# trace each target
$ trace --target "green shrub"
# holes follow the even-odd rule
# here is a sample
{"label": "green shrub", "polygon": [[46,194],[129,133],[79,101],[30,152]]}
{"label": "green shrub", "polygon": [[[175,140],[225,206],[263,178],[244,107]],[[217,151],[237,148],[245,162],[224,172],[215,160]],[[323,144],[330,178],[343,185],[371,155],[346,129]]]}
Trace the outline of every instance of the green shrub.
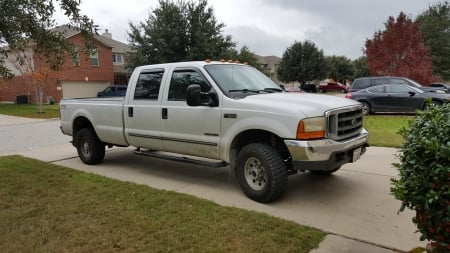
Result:
{"label": "green shrub", "polygon": [[408,127],[401,129],[399,133],[404,137],[405,141],[402,146],[400,156],[399,154],[400,162],[393,165],[399,170],[399,177],[391,180],[391,192],[397,199],[402,201],[402,205],[399,212],[407,208],[414,210],[416,214],[413,220],[421,234],[421,240],[431,240],[431,252],[450,252],[450,147],[450,104],[446,105],[437,107],[431,107],[423,112],[419,112],[415,120],[411,121]]}

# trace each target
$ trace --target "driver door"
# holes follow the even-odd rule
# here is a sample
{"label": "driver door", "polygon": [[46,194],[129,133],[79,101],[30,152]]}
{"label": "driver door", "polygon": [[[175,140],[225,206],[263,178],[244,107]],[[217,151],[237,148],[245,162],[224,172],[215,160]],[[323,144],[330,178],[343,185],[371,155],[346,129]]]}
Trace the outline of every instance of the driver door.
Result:
{"label": "driver door", "polygon": [[161,122],[163,144],[166,150],[172,152],[197,156],[219,159],[219,148],[221,117],[221,111],[220,107],[199,106],[193,107],[187,105],[186,98],[187,87],[192,84],[199,84],[204,92],[209,91],[212,87],[198,68],[177,68],[172,73],[169,88],[165,94],[165,98],[162,104],[162,124]]}

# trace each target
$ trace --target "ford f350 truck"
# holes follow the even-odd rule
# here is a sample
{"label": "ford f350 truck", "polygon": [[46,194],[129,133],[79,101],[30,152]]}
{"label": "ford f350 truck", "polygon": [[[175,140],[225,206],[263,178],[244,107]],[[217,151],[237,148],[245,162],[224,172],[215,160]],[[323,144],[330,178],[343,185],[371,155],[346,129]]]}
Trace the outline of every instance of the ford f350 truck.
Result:
{"label": "ford f350 truck", "polygon": [[253,200],[264,203],[278,199],[286,189],[288,176],[302,171],[318,174],[328,174],[337,171],[343,164],[357,161],[366,150],[368,134],[363,127],[363,115],[361,104],[355,101],[333,96],[285,92],[271,80],[253,67],[244,64],[204,61],[161,64],[137,67],[131,76],[125,97],[107,98],[63,99],[60,104],[61,129],[64,134],[72,136],[72,141],[82,162],[92,165],[100,163],[105,158],[105,148],[115,146],[135,146],[137,154],[165,153],[188,155],[190,160],[213,159],[217,164],[229,167],[236,177],[244,193]]}

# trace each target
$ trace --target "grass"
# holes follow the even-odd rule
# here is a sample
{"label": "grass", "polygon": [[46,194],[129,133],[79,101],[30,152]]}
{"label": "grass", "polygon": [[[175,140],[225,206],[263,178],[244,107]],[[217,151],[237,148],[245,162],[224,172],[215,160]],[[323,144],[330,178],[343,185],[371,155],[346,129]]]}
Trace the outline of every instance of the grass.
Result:
{"label": "grass", "polygon": [[38,113],[38,104],[19,104],[21,105],[13,104],[0,104],[0,114],[8,115],[13,116],[33,118],[40,118],[44,119],[53,118],[59,118],[59,105],[53,105],[43,104],[43,113]]}
{"label": "grass", "polygon": [[324,232],[260,213],[229,207],[222,207],[212,202],[173,192],[157,190],[141,185],[118,181],[19,156],[0,157],[0,244],[1,252],[307,252],[316,247],[325,236]]}
{"label": "grass", "polygon": [[393,147],[400,148],[403,142],[403,137],[397,133],[401,128],[407,126],[409,121],[414,119],[414,116],[392,115],[371,115],[364,118],[364,126],[369,133],[369,145],[374,146]]}

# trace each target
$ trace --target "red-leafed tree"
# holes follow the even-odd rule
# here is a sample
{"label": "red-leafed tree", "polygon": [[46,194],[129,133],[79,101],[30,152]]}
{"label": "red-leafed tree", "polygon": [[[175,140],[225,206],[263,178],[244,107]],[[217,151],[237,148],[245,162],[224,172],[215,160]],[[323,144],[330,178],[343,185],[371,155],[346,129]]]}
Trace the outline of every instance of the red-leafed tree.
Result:
{"label": "red-leafed tree", "polygon": [[371,75],[379,76],[383,75],[398,76],[404,76],[412,79],[424,84],[430,84],[435,78],[432,74],[432,62],[429,53],[429,48],[424,44],[424,40],[417,23],[413,22],[411,18],[401,12],[397,18],[390,16],[388,20],[385,24],[386,30],[375,32],[373,39],[367,39],[365,46],[365,51]]}

